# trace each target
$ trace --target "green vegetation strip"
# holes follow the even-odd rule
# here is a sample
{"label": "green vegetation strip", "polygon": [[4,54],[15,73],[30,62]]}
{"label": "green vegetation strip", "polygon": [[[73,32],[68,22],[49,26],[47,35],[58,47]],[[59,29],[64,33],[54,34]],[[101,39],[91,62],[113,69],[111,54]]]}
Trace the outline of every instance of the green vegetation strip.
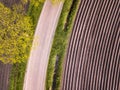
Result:
{"label": "green vegetation strip", "polygon": [[[65,0],[63,8],[59,21],[56,32],[55,31],[55,35],[51,51],[50,56],[48,67],[47,73],[46,84],[46,90],[60,90],[60,86],[62,77],[63,69],[64,58],[66,53],[69,41],[70,36],[71,34],[75,19],[78,9],[80,2],[80,0]],[[58,57],[57,68],[56,72],[54,73],[55,69],[56,57]],[[55,73],[56,78],[53,80],[54,75]],[[53,86],[53,82],[54,80],[54,84]]]}
{"label": "green vegetation strip", "polygon": [[9,89],[10,90],[23,90],[24,74],[25,76],[26,63],[25,62],[23,63],[24,62],[21,63],[13,64],[11,73],[10,74],[10,79],[9,86],[10,84]]}
{"label": "green vegetation strip", "polygon": [[44,4],[44,1],[46,0],[36,0],[38,1],[34,0],[31,0],[27,14],[31,17],[34,27],[34,31],[37,25],[38,20],[40,15],[41,10],[42,12],[42,8]]}

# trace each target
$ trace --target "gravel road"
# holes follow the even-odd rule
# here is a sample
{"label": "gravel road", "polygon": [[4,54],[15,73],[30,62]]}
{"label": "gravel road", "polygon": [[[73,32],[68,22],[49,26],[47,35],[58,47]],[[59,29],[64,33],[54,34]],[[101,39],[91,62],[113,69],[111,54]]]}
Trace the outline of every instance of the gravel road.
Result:
{"label": "gravel road", "polygon": [[50,0],[46,0],[38,22],[38,24],[36,28],[35,34],[33,42],[33,44],[30,55],[27,67],[27,69],[25,77],[24,85],[23,90],[45,90],[45,83],[47,67],[49,58],[50,51],[54,35],[57,24],[58,23],[59,17],[60,16],[63,5],[63,3],[61,2],[57,4],[51,4]]}

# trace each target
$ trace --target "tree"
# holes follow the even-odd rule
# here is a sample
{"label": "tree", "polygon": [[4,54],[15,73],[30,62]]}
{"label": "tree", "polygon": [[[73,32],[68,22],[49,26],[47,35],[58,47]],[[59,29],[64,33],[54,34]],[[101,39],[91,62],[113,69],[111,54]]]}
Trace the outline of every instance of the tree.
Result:
{"label": "tree", "polygon": [[12,10],[6,7],[2,4],[0,2],[0,13],[1,11],[0,16],[0,60],[5,63],[16,63],[25,62],[25,60],[27,60],[29,54],[30,46],[31,48],[33,34],[32,23],[30,17],[26,16],[24,12],[23,11],[22,6],[17,6],[17,9],[15,5],[12,9]]}

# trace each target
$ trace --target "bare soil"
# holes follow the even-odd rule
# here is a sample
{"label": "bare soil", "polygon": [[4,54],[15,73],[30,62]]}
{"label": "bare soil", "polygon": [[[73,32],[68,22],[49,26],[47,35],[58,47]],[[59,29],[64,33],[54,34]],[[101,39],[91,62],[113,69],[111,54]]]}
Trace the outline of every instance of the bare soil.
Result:
{"label": "bare soil", "polygon": [[9,86],[9,78],[12,65],[8,64],[3,64],[1,61],[0,64],[0,90],[8,90]]}
{"label": "bare soil", "polygon": [[1,4],[2,3],[7,7],[12,8],[13,5],[18,4],[22,4],[24,8],[24,11],[27,12],[29,5],[29,0],[28,2],[28,3],[27,3],[23,5],[21,2],[21,0],[0,0]]}
{"label": "bare soil", "polygon": [[119,38],[120,34],[119,23],[119,0],[89,0],[81,0],[80,6],[76,18],[76,22],[75,20],[73,31],[70,39],[68,51],[66,56],[63,80],[62,81],[62,89],[60,90],[120,90],[120,86],[119,81],[120,75],[119,70],[120,72],[120,67],[119,60],[120,62],[119,54],[120,56],[119,47],[120,40]]}
{"label": "bare soil", "polygon": [[0,0],[0,2],[2,2],[5,6],[10,7],[15,4],[19,4],[21,0]]}

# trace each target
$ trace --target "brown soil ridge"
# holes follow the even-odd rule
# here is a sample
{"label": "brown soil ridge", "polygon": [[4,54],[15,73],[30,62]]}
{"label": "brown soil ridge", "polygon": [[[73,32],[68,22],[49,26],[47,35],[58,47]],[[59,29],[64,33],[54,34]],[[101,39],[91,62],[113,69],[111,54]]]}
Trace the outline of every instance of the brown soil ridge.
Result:
{"label": "brown soil ridge", "polygon": [[120,70],[120,65],[119,61],[120,51],[119,52],[120,46],[119,47],[120,42],[120,38],[119,17],[119,0],[81,0],[80,6],[77,14],[70,40],[69,45],[68,51],[67,53],[64,71],[64,74],[62,82],[62,90],[119,90],[119,86]]}
{"label": "brown soil ridge", "polygon": [[0,63],[0,90],[8,90],[9,86],[9,80],[11,68],[12,65],[8,64],[3,64],[1,61]]}

